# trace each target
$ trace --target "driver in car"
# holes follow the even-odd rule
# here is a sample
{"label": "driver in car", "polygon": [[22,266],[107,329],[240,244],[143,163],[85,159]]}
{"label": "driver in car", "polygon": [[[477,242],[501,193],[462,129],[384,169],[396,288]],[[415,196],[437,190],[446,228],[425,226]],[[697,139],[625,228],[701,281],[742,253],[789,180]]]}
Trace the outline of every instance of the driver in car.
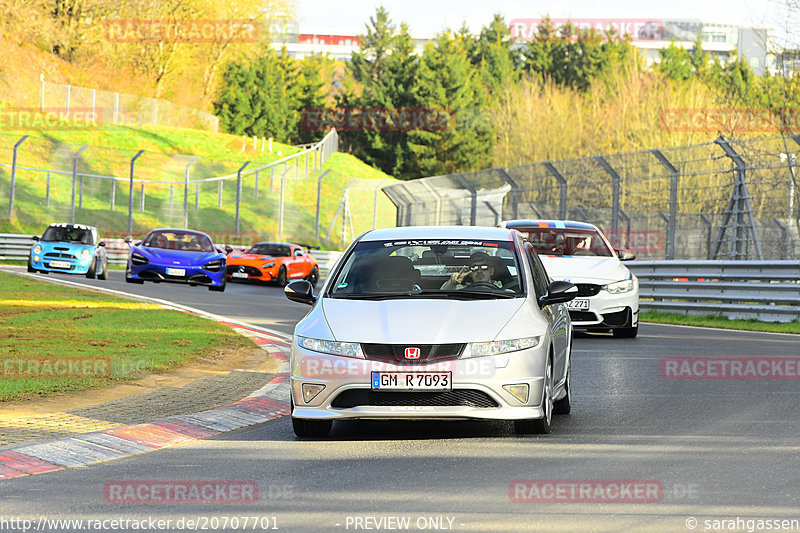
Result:
{"label": "driver in car", "polygon": [[498,288],[502,288],[502,282],[493,280],[494,271],[493,260],[486,252],[479,251],[473,253],[470,257],[469,264],[464,266],[457,272],[452,275],[440,288],[443,290],[463,289],[478,284],[488,284],[496,286]]}

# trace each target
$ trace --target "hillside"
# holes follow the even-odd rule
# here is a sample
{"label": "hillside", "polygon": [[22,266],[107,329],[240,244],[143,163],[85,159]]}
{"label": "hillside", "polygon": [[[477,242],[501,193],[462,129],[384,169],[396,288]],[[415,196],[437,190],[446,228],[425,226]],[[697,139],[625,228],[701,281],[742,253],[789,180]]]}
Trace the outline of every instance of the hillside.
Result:
{"label": "hillside", "polygon": [[[345,241],[371,227],[376,216],[378,226],[394,226],[395,211],[390,201],[375,189],[390,177],[347,154],[334,153],[319,170],[314,171],[312,155],[306,169],[306,158],[259,173],[257,195],[255,173],[245,174],[242,181],[239,236],[235,234],[236,171],[246,161],[252,161],[247,168],[254,169],[300,151],[295,147],[274,142],[271,153],[263,139],[254,140],[231,135],[175,128],[104,127],[92,130],[19,131],[0,133],[0,204],[3,208],[0,218],[0,232],[39,234],[50,222],[69,220],[71,211],[71,173],[74,153],[84,144],[90,145],[81,153],[77,172],[84,175],[83,186],[76,184],[76,206],[75,221],[97,225],[106,236],[123,236],[129,233],[140,234],[155,226],[179,226],[183,225],[184,176],[187,165],[195,155],[200,157],[190,166],[191,180],[207,180],[189,187],[189,227],[213,233],[218,240],[231,243],[280,238],[319,244],[333,248],[341,247],[342,215],[338,216],[335,231],[331,227],[346,185],[350,184],[349,201],[352,224],[347,224]],[[19,148],[13,217],[7,217],[13,144],[25,134],[31,135]],[[135,182],[133,232],[128,232],[128,180],[131,159],[138,150],[146,150],[135,163]],[[317,177],[327,169],[321,188],[319,239],[316,233]],[[286,180],[283,196],[283,225],[280,224],[281,178]],[[329,242],[324,239],[329,229],[331,233]],[[144,210],[141,191],[145,190]],[[223,176],[230,176],[223,180],[212,180]]]}

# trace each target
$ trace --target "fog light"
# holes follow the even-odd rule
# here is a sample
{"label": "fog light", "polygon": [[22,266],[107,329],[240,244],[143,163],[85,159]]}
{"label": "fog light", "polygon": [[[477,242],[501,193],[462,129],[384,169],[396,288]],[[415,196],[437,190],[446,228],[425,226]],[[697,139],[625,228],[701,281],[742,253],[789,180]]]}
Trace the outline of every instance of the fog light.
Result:
{"label": "fog light", "polygon": [[528,403],[529,392],[529,388],[528,384],[517,384],[513,385],[504,385],[503,388],[524,404]]}
{"label": "fog light", "polygon": [[324,390],[325,385],[320,384],[306,383],[302,385],[303,399],[305,403],[311,402],[318,394]]}
{"label": "fog light", "polygon": [[38,256],[34,256],[34,261],[38,263],[40,261],[40,257],[37,255]]}

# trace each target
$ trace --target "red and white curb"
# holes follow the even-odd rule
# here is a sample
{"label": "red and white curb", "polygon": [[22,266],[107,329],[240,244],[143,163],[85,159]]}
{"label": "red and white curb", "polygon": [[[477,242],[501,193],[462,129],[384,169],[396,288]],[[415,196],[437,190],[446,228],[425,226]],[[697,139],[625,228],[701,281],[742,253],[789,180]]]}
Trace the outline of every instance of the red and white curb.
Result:
{"label": "red and white curb", "polygon": [[226,432],[275,419],[290,413],[288,371],[291,345],[280,336],[257,329],[243,323],[208,314],[195,309],[168,304],[174,307],[213,319],[253,339],[256,344],[269,351],[281,364],[276,377],[263,387],[247,397],[228,405],[192,414],[172,416],[148,423],[131,425],[67,437],[14,446],[0,451],[0,479],[11,478],[53,471],[136,455],[166,447],[200,440]]}

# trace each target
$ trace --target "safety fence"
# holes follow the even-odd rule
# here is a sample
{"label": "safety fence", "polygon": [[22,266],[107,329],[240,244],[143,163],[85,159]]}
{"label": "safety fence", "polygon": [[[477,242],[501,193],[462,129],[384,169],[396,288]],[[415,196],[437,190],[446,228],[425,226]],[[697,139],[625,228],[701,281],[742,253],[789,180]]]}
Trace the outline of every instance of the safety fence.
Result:
{"label": "safety fence", "polygon": [[219,118],[211,114],[186,106],[176,104],[159,99],[55,83],[42,79],[40,83],[40,96],[39,101],[41,110],[56,110],[68,117],[76,113],[91,113],[93,122],[145,126],[165,126],[201,129],[215,132],[219,131]]}
{"label": "safety fence", "polygon": [[385,227],[394,224],[395,208],[379,189],[391,180],[357,178],[322,167],[338,149],[338,133],[332,129],[318,142],[266,164],[144,151],[62,143],[46,138],[0,134],[0,202],[7,198],[7,216],[29,225],[56,222],[77,222],[97,226],[103,235],[117,237],[140,234],[156,226],[193,228],[212,234],[218,242],[249,243],[259,240],[288,240],[318,244],[331,248],[343,246],[359,233],[376,226]]}
{"label": "safety fence", "polygon": [[746,319],[753,318],[764,321],[786,322],[800,319],[800,261],[634,261],[625,263],[639,279],[640,289],[640,309],[644,311],[656,311],[685,314],[718,315],[734,319]]}
{"label": "safety fence", "polygon": [[800,257],[800,189],[797,176],[800,135],[780,137],[728,140],[721,137],[703,144],[539,163],[425,178],[386,186],[384,190],[397,208],[396,225],[495,225],[502,219],[569,219],[590,222],[601,227],[615,246],[631,249],[642,259],[795,259]]}

